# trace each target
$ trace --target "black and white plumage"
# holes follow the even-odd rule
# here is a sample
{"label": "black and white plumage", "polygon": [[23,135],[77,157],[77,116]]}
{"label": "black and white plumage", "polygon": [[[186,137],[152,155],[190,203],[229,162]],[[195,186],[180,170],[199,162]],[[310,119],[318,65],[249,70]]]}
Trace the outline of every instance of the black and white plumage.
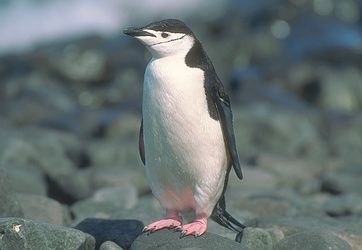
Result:
{"label": "black and white plumage", "polygon": [[[129,28],[124,30],[125,34],[136,38],[144,44],[153,56],[148,65],[144,76],[143,109],[143,117],[140,134],[140,150],[141,158],[146,168],[146,174],[153,193],[166,210],[166,217],[145,227],[145,231],[151,232],[167,227],[175,227],[181,231],[181,237],[185,235],[202,235],[206,230],[208,216],[221,225],[237,232],[241,232],[244,226],[226,212],[224,195],[232,165],[240,180],[243,176],[236,147],[232,119],[232,114],[229,100],[210,60],[206,54],[201,44],[188,26],[179,20],[169,19],[149,24],[140,28]],[[196,217],[191,223],[183,225],[179,213],[193,211]]]}

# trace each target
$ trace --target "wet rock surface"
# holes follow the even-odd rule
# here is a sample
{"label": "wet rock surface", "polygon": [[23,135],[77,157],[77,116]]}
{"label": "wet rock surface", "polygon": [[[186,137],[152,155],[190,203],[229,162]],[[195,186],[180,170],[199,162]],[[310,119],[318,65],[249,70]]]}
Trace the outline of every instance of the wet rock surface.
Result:
{"label": "wet rock surface", "polygon": [[205,235],[199,238],[187,237],[179,240],[179,233],[172,230],[161,230],[149,235],[141,233],[142,227],[163,217],[165,212],[151,193],[138,151],[138,135],[141,116],[141,103],[143,74],[149,58],[144,47],[119,33],[114,37],[87,36],[47,44],[25,53],[9,53],[0,56],[0,249],[174,249],[348,249],[358,250],[362,244],[362,81],[360,47],[362,35],[360,12],[354,12],[362,7],[358,1],[326,1],[335,3],[329,8],[315,0],[291,1],[231,1],[214,19],[185,19],[197,35],[211,59],[231,98],[236,139],[245,177],[241,182],[231,171],[226,195],[227,211],[247,226],[239,242],[235,242],[236,234],[210,221]]}

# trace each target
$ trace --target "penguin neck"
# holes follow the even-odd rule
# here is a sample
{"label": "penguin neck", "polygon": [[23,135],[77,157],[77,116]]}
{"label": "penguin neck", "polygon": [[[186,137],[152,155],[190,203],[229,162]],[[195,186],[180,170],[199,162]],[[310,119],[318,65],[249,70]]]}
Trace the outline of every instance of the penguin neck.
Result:
{"label": "penguin neck", "polygon": [[149,50],[151,52],[153,60],[164,59],[174,59],[185,58],[187,53],[175,53],[177,54],[164,53],[156,51],[151,51],[151,47]]}

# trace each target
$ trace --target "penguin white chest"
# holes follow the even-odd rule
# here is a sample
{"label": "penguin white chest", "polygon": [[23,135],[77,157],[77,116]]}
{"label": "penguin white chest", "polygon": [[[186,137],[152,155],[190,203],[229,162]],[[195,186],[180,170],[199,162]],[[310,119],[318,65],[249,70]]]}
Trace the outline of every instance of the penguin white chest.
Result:
{"label": "penguin white chest", "polygon": [[146,166],[146,172],[152,191],[164,207],[180,209],[181,211],[195,209],[195,196],[205,197],[205,203],[210,203],[210,198],[215,199],[213,206],[221,195],[227,163],[227,157],[220,122],[210,118],[204,84],[204,73],[201,69],[188,67],[181,58],[152,59],[147,68],[145,75],[143,101],[143,120]]}

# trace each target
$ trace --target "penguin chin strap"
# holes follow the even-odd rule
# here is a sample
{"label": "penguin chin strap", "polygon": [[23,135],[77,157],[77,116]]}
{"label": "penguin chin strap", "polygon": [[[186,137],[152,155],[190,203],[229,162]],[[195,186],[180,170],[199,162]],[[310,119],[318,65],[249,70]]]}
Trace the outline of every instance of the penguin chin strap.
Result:
{"label": "penguin chin strap", "polygon": [[151,47],[157,45],[167,43],[178,40],[183,39],[186,35],[186,34],[178,38],[173,39],[166,41],[153,44],[149,45],[147,45],[147,47]]}

